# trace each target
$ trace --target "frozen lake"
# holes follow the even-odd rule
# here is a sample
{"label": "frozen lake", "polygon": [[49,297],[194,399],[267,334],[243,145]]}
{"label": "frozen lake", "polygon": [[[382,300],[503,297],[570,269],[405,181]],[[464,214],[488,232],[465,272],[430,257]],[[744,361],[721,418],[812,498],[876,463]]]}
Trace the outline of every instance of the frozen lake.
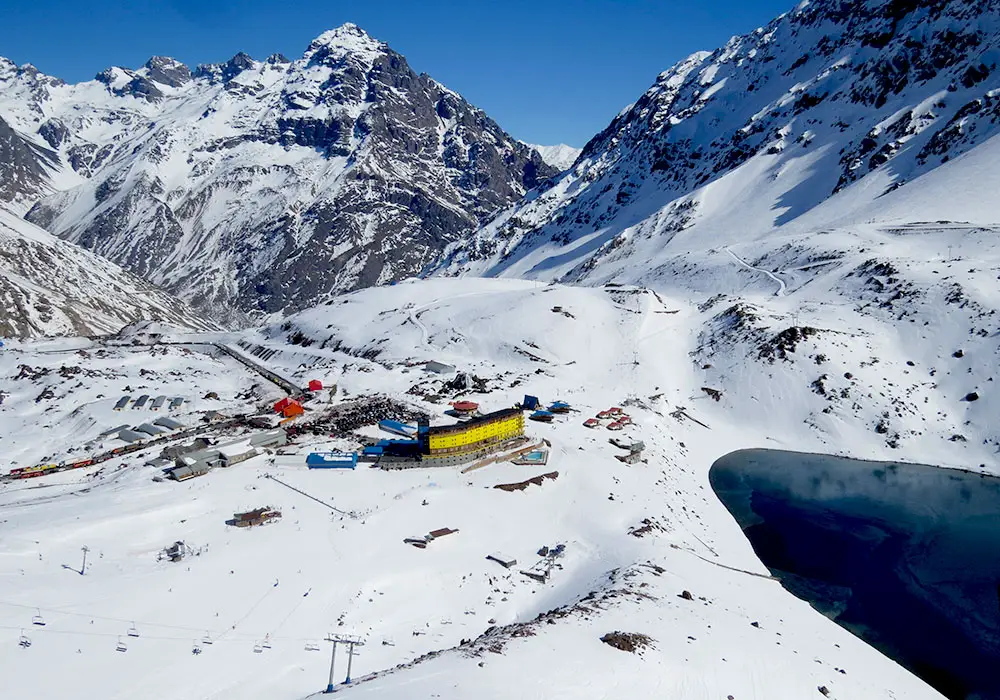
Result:
{"label": "frozen lake", "polygon": [[1000,479],[923,465],[860,461],[831,456],[767,450],[743,450],[719,458],[709,473],[712,487],[744,531],[758,556],[785,588],[915,673],[950,699],[1000,700],[1000,526]]}

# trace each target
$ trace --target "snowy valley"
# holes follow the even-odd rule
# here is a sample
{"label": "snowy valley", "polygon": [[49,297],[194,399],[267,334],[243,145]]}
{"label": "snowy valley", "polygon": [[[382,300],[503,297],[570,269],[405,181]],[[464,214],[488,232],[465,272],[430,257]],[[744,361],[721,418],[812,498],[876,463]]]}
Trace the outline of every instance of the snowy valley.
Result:
{"label": "snowy valley", "polygon": [[[352,24],[324,33],[300,59],[239,57],[193,70],[164,57],[75,86],[0,60],[0,288],[7,302],[0,318],[0,672],[12,697],[61,698],[81,690],[100,698],[307,698],[327,688],[332,634],[360,640],[347,683],[347,646],[336,647],[336,691],[382,699],[437,698],[930,699],[944,696],[786,590],[769,572],[708,482],[712,463],[737,449],[765,448],[934,465],[1000,477],[997,378],[1000,366],[997,78],[1000,2],[961,0],[830,0],[804,3],[760,29],[678,63],[582,149],[527,145]],[[423,415],[435,429],[464,423],[454,401],[475,402],[483,414],[520,405],[531,397],[569,403],[568,411],[524,422],[525,443],[547,458],[441,467],[309,469],[309,454],[361,455],[389,436],[378,422],[398,419],[417,437]],[[175,482],[164,473],[184,461],[184,446],[219,452],[217,464]],[[240,516],[260,508],[281,514],[262,527],[238,527]],[[22,480],[3,473],[42,465],[65,466]],[[618,406],[631,421],[597,415]],[[302,398],[302,415],[277,402]]]}
{"label": "snowy valley", "polygon": [[[90,467],[3,485],[3,626],[13,641],[22,631],[33,643],[24,653],[0,653],[0,666],[17,693],[56,697],[82,685],[109,698],[130,695],[140,688],[148,697],[304,697],[323,688],[329,661],[326,633],[361,635],[366,644],[354,664],[355,693],[392,697],[539,696],[539,682],[569,697],[613,694],[801,698],[827,687],[834,697],[939,697],[916,679],[790,595],[769,577],[706,482],[712,460],[736,448],[765,444],[811,451],[829,450],[830,432],[801,422],[827,400],[805,390],[798,401],[773,401],[768,373],[780,368],[785,382],[809,384],[815,362],[801,349],[774,367],[764,362],[745,376],[747,397],[709,398],[690,355],[697,352],[695,329],[714,314],[637,287],[585,288],[515,281],[467,279],[416,282],[358,292],[264,329],[236,336],[165,334],[158,339],[189,345],[109,345],[64,341],[16,346],[3,356],[5,445],[20,463],[61,459],[119,423],[143,421],[149,410],[112,410],[122,391],[187,395],[188,402],[171,416],[195,426],[206,409],[245,414],[266,410],[283,392],[204,346],[207,341],[236,343],[297,384],[319,377],[326,387],[300,420],[322,426],[330,407],[384,395],[443,424],[448,401],[465,397],[492,409],[512,405],[526,393],[569,402],[577,411],[548,424],[531,422],[526,433],[552,443],[546,467],[494,464],[480,469],[308,470],[305,452],[357,446],[357,433],[327,428],[297,436],[288,447],[182,483],[152,481],[161,470],[145,464],[163,445]],[[582,427],[583,418],[619,404],[634,418],[622,435],[647,444],[641,463],[623,464],[607,430]],[[867,456],[897,456],[868,425],[844,417],[839,438]],[[247,531],[225,525],[235,512],[266,505],[282,509],[281,522]],[[565,544],[565,554],[544,584],[518,573],[538,561],[536,548]],[[648,636],[650,646],[637,655],[611,647],[599,638],[616,630]],[[179,539],[202,552],[179,563],[157,560],[157,552]],[[459,531],[418,550],[402,540],[443,526]],[[418,362],[452,363],[472,384],[427,372]],[[41,449],[14,421],[41,422],[52,439]],[[557,478],[510,493],[492,487],[555,471]],[[924,441],[945,455],[947,430],[932,430]],[[485,557],[499,552],[518,561],[509,571]],[[75,572],[83,545],[92,551],[85,577]],[[898,457],[925,458],[924,450],[906,441]],[[68,673],[45,674],[49,659],[59,657]],[[861,391],[883,379],[860,369]],[[954,463],[978,460],[979,450],[971,440],[968,454]],[[348,514],[334,512],[285,483]],[[107,436],[94,450],[120,444]]]}

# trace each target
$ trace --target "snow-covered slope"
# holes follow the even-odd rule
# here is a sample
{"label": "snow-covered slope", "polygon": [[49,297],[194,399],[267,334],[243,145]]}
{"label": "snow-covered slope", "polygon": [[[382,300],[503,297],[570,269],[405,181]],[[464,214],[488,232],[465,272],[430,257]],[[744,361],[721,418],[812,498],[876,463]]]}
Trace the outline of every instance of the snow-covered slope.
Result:
{"label": "snow-covered slope", "polygon": [[568,169],[575,161],[582,151],[582,149],[564,144],[560,144],[548,146],[531,144],[527,144],[541,155],[544,161],[548,164],[561,171]]}
{"label": "snow-covered slope", "polygon": [[795,235],[807,236],[825,228],[875,220],[892,222],[948,219],[993,224],[1000,216],[993,193],[998,181],[997,168],[960,167],[964,155],[986,162],[989,157],[973,155],[997,134],[999,74],[996,70],[1000,40],[1000,3],[995,0],[830,0],[805,3],[749,35],[735,37],[719,50],[695,54],[662,74],[653,86],[588,144],[573,168],[529,196],[452,252],[452,270],[596,282],[612,279],[641,280],[658,267],[670,267],[682,256],[728,245],[751,245],[759,252]]}
{"label": "snow-covered slope", "polygon": [[157,320],[192,329],[208,329],[216,326],[175,298],[96,255],[55,237],[0,207],[0,336],[22,338],[49,335],[89,335],[115,332],[132,321],[143,319]]}
{"label": "snow-covered slope", "polygon": [[[981,443],[993,414],[988,405],[969,406],[966,443],[950,443],[939,411],[958,421],[967,407],[951,395],[950,383],[964,381],[958,366],[981,361],[970,354],[947,367],[935,361],[940,389],[924,380],[929,357],[913,356],[915,368],[900,361],[911,338],[880,334],[875,326],[848,334],[810,333],[781,359],[748,362],[715,402],[700,387],[713,384],[698,332],[720,313],[635,287],[584,288],[511,280],[422,280],[361,291],[236,338],[276,371],[339,384],[337,400],[387,395],[446,424],[447,401],[471,397],[487,410],[509,406],[525,393],[569,401],[579,411],[547,424],[528,423],[528,434],[552,442],[549,464],[540,468],[495,464],[463,475],[456,469],[308,471],[303,463],[306,451],[357,444],[330,427],[300,436],[296,455],[257,458],[185,483],[153,483],[148,450],[104,465],[98,476],[75,472],[0,487],[0,562],[10,583],[0,603],[0,622],[11,650],[0,657],[5,686],[18,697],[59,697],[82,690],[111,700],[142,693],[144,698],[304,698],[326,686],[329,661],[326,633],[361,635],[366,643],[352,667],[356,695],[395,699],[660,697],[803,699],[825,688],[831,698],[936,700],[939,695],[770,580],[734,521],[710,491],[707,474],[713,459],[735,448],[764,445],[971,466],[995,448]],[[0,356],[0,388],[10,396],[0,408],[5,426],[33,411],[50,417],[47,451],[90,439],[99,427],[78,420],[108,411],[121,383],[143,382],[143,392],[176,391],[177,371],[192,385],[191,395],[214,388],[235,408],[269,405],[275,394],[231,395],[246,380],[240,365],[204,364],[177,349],[140,349],[144,362],[72,355],[72,364],[110,374],[81,387],[54,372],[66,359],[22,344],[18,357]],[[893,449],[867,424],[878,404],[913,394],[917,414],[928,419],[923,433]],[[645,461],[630,466],[617,461],[606,431],[583,428],[583,418],[611,405],[624,405],[636,424],[618,435],[646,441]],[[833,374],[851,368],[853,395],[886,394],[861,410],[809,390],[818,370]],[[267,504],[283,508],[282,522],[248,531],[228,529],[223,522],[239,510]],[[567,549],[545,584],[517,573],[538,561],[538,547],[560,543]],[[456,364],[474,388],[457,391],[455,377],[427,374],[415,363],[433,358]],[[615,631],[648,635],[649,646],[635,654],[602,643],[600,637]],[[203,551],[179,565],[156,561],[156,552],[179,538]],[[442,526],[459,530],[418,550],[401,541]],[[559,477],[517,493],[492,488],[551,471]],[[741,347],[719,343],[713,356],[721,372],[741,358]],[[821,328],[852,311],[832,305],[817,311]],[[86,577],[62,568],[77,566],[82,545],[92,549]],[[15,362],[54,370],[15,379]],[[492,552],[518,559],[509,571],[484,558]],[[267,475],[354,515],[339,515]],[[309,405],[308,419],[328,409],[327,394]],[[14,649],[20,628],[34,640],[30,650]],[[782,319],[760,315],[754,324],[781,328]],[[337,656],[337,682],[347,669],[343,646]],[[58,394],[33,405],[42,384]],[[30,625],[34,614],[45,616],[45,628]],[[115,652],[119,636],[129,649]]]}
{"label": "snow-covered slope", "polygon": [[276,54],[261,62],[241,53],[226,63],[189,68],[171,59],[156,56],[138,70],[111,68],[86,83],[71,86],[0,58],[0,115],[13,129],[45,145],[76,178],[34,207],[27,217],[48,230],[96,252],[203,308],[273,311],[306,307],[324,293],[387,282],[419,273],[448,244],[471,232],[539,181],[555,172],[536,152],[505,134],[488,116],[427,76],[413,72],[403,57],[351,24],[319,35],[297,61]]}

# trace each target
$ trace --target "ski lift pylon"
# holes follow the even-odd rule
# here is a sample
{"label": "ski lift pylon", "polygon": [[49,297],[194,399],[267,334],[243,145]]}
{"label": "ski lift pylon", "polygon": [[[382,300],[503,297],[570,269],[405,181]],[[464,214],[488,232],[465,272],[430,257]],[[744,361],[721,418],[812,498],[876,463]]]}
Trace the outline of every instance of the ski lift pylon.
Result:
{"label": "ski lift pylon", "polygon": [[119,635],[118,640],[116,647],[116,651],[125,653],[127,650],[127,644],[121,640],[121,638]]}
{"label": "ski lift pylon", "polygon": [[36,609],[37,614],[32,617],[32,625],[43,626],[47,625],[45,621],[41,614],[40,609]]}
{"label": "ski lift pylon", "polygon": [[136,627],[134,621],[127,631],[127,636],[131,637],[136,638],[140,636],[138,629]]}

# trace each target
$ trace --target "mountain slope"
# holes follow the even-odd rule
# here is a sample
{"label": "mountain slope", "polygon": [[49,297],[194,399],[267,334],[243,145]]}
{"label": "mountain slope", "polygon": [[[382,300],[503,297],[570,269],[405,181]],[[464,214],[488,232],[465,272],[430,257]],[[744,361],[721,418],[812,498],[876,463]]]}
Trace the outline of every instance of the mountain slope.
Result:
{"label": "mountain slope", "polygon": [[568,169],[575,161],[582,151],[582,149],[564,144],[560,144],[547,146],[531,144],[527,144],[541,155],[545,162],[560,171]]}
{"label": "mountain slope", "polygon": [[32,222],[102,255],[202,307],[248,312],[301,308],[325,293],[386,282],[419,273],[448,244],[477,228],[543,178],[556,173],[536,152],[509,137],[488,116],[427,76],[415,73],[401,56],[351,24],[314,39],[301,59],[291,61],[277,54],[259,62],[242,53],[227,62],[190,69],[170,58],[154,57],[140,70],[108,69],[91,82],[68,86],[23,69],[0,74],[0,113],[22,132],[43,138],[87,182],[42,199],[27,216]]}
{"label": "mountain slope", "polygon": [[[889,205],[919,188],[922,176],[976,148],[998,132],[1000,75],[996,70],[1000,37],[1000,3],[965,0],[829,0],[801,3],[797,9],[715,51],[695,54],[662,74],[653,86],[587,145],[573,169],[531,195],[451,252],[452,270],[574,280],[637,279],[679,256],[732,244],[769,240],[884,217],[906,220],[907,212]],[[1000,211],[983,201],[975,212],[947,210],[961,220],[994,221]],[[977,187],[980,172],[965,184]]]}
{"label": "mountain slope", "polygon": [[56,238],[0,207],[0,336],[22,338],[52,335],[89,335],[116,332],[128,323],[142,319],[159,320],[190,329],[211,329],[217,326],[198,315],[181,302],[122,270],[112,263],[74,245]]}

